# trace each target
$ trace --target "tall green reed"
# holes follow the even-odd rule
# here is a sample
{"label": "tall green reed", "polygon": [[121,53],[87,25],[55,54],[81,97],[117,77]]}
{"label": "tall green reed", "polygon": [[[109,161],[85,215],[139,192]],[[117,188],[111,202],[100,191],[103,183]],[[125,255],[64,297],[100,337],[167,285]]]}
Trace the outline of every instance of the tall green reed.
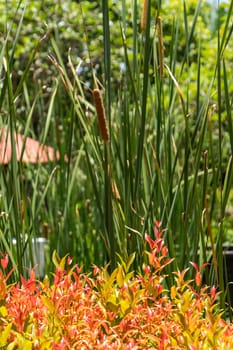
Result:
{"label": "tall green reed", "polygon": [[[232,187],[232,116],[231,85],[226,51],[231,37],[230,19],[232,14],[232,1],[219,31],[216,60],[207,75],[204,61],[206,40],[200,24],[203,3],[199,0],[193,13],[190,9],[190,3],[184,1],[179,14],[183,12],[183,19],[176,13],[171,20],[160,1],[156,7],[149,1],[143,28],[139,26],[142,10],[142,3],[135,0],[130,3],[126,1],[118,2],[117,21],[121,43],[119,50],[122,68],[117,79],[115,70],[116,48],[111,40],[112,20],[112,2],[102,0],[103,56],[103,76],[99,76],[94,66],[90,65],[94,78],[89,87],[81,74],[77,73],[71,50],[66,61],[60,50],[59,34],[51,35],[49,39],[50,51],[49,60],[58,73],[52,83],[49,106],[46,110],[46,122],[41,128],[39,137],[44,143],[48,138],[54,147],[58,145],[62,155],[67,154],[68,162],[61,161],[57,164],[26,169],[14,159],[6,174],[1,172],[2,187],[6,190],[2,198],[8,219],[2,217],[2,243],[12,256],[12,261],[19,264],[20,274],[23,269],[22,255],[26,245],[17,248],[18,254],[12,254],[11,238],[24,232],[36,236],[40,225],[48,230],[50,257],[54,249],[62,255],[68,253],[87,266],[94,262],[100,264],[110,261],[112,269],[116,263],[116,252],[125,259],[134,251],[138,252],[136,262],[144,259],[144,232],[153,233],[154,220],[161,220],[164,227],[168,228],[166,238],[170,254],[175,258],[166,282],[171,285],[173,281],[171,270],[187,268],[190,261],[206,262],[211,254],[213,263],[206,271],[206,279],[211,284],[218,284],[221,290],[227,290],[224,280],[225,269],[222,245],[224,241],[224,229],[227,219],[225,214]],[[28,106],[25,133],[32,132],[31,121],[35,110],[44,111],[42,89],[36,94],[33,103],[27,96],[29,92],[29,70],[37,53],[36,47],[19,83],[12,93],[10,72],[11,68],[6,44],[1,56],[1,67],[5,59],[9,67],[4,76],[4,88],[1,93],[1,107],[8,101],[7,108],[12,116],[10,127],[13,132],[18,124],[14,109],[16,97],[22,94]],[[100,136],[96,112],[91,92],[96,88],[95,78],[99,88],[103,85],[103,100],[109,127],[109,144],[105,143]],[[28,190],[17,175],[23,173],[26,177],[31,176],[31,199],[28,200]],[[220,299],[222,308],[229,299],[229,290],[226,294],[222,293]],[[229,140],[228,152],[224,152],[223,138],[227,133]],[[23,199],[27,220],[23,220],[20,204]],[[180,47],[181,32],[185,43],[182,51]],[[7,187],[13,177],[15,184],[14,188]],[[84,24],[82,37],[87,38]],[[203,76],[209,77],[203,82]]]}
{"label": "tall green reed", "polygon": [[[2,213],[2,221],[4,225],[1,229],[1,236],[4,248],[10,256],[13,262],[17,261],[19,274],[21,274],[23,269],[22,264],[23,248],[21,244],[18,244],[16,248],[16,260],[12,253],[12,240],[14,236],[18,242],[22,242],[20,237],[22,230],[21,199],[20,187],[21,185],[19,176],[21,169],[17,162],[16,157],[15,142],[14,133],[16,121],[15,98],[13,90],[13,85],[11,75],[11,70],[14,53],[22,22],[23,15],[22,14],[11,50],[8,45],[8,38],[10,34],[12,23],[6,29],[5,38],[1,52],[1,60],[0,64],[1,68],[1,72],[3,77],[2,82],[1,97],[0,99],[1,103],[0,108],[7,108],[6,122],[5,122],[9,130],[12,152],[12,161],[8,168],[7,166],[1,165],[1,181]],[[7,101],[5,107],[4,103],[5,98]],[[1,137],[3,133],[3,129],[1,129]],[[20,3],[16,10],[17,13]],[[10,233],[10,237],[6,232]]]}
{"label": "tall green reed", "polygon": [[[0,101],[1,119],[0,123],[1,127],[1,137],[4,137],[4,131],[8,130],[12,153],[11,160],[8,164],[0,164],[1,199],[0,242],[2,252],[6,251],[9,255],[13,266],[17,268],[12,276],[13,279],[19,279],[20,275],[27,274],[29,266],[34,266],[36,262],[34,246],[33,242],[38,236],[43,235],[43,223],[46,224],[49,220],[50,204],[47,211],[48,195],[51,199],[51,203],[56,204],[58,200],[58,196],[54,199],[51,195],[52,184],[54,181],[54,177],[57,173],[57,182],[64,183],[61,179],[62,173],[56,163],[43,166],[40,164],[36,165],[24,164],[16,157],[16,144],[15,133],[23,133],[24,137],[24,149],[26,137],[31,136],[36,137],[32,129],[33,117],[39,111],[44,110],[40,102],[44,93],[44,87],[37,85],[34,90],[34,96],[31,100],[31,72],[33,63],[46,37],[46,35],[39,39],[31,53],[24,69],[17,82],[15,78],[15,62],[16,51],[19,44],[26,8],[20,0],[17,8],[12,16],[12,20],[5,24],[5,30],[1,52],[0,61],[1,73],[1,90]],[[48,108],[44,130],[39,137],[39,141],[44,144],[47,140],[48,132],[52,123],[55,107],[55,100],[58,88],[56,80],[53,87],[53,92],[48,103]],[[52,219],[52,224],[59,222],[56,213]],[[64,165],[62,158],[64,154],[61,146],[61,159],[60,164]],[[24,116],[18,112],[22,109],[25,111]],[[17,22],[17,26],[12,26]],[[2,155],[4,150],[0,150]],[[65,192],[61,188],[61,193]]]}
{"label": "tall green reed", "polygon": [[[102,235],[111,258],[114,250],[125,256],[137,249],[139,260],[144,249],[142,237],[146,231],[152,232],[154,220],[161,219],[164,226],[168,228],[167,239],[170,252],[176,258],[173,268],[185,268],[190,260],[208,260],[207,247],[209,242],[217,242],[217,246],[211,244],[211,253],[214,258],[212,270],[212,283],[218,283],[221,290],[225,289],[222,246],[222,226],[232,181],[231,176],[231,154],[222,160],[222,125],[221,114],[222,94],[221,85],[223,79],[227,103],[223,108],[227,111],[228,121],[231,125],[230,106],[226,65],[223,75],[220,68],[223,62],[222,50],[226,45],[231,34],[229,26],[229,17],[232,12],[231,4],[223,30],[224,34],[218,47],[218,54],[206,92],[202,90],[203,82],[201,78],[204,67],[202,60],[202,39],[200,34],[196,66],[196,102],[194,108],[190,99],[191,83],[188,78],[192,69],[191,46],[194,35],[198,29],[198,21],[202,5],[200,0],[190,23],[188,23],[189,15],[186,2],[183,7],[184,20],[183,20],[186,45],[182,61],[178,61],[178,35],[181,24],[174,18],[169,52],[165,52],[164,74],[159,67],[161,59],[158,54],[161,50],[161,43],[156,25],[159,13],[162,17],[163,9],[159,7],[152,14],[150,1],[148,5],[146,26],[141,33],[137,25],[140,5],[134,0],[132,14],[132,38],[127,37],[125,15],[127,11],[125,2],[122,2],[122,12],[119,16],[119,29],[122,35],[122,46],[124,50],[124,65],[126,72],[123,76],[117,93],[111,85],[112,76],[110,55],[112,44],[109,35],[109,5],[104,1],[103,12],[104,55],[105,68],[104,73],[105,85],[106,107],[110,130],[109,164],[111,168],[111,174],[107,172],[107,183],[104,164],[106,157],[104,147],[96,137],[96,131],[90,126],[83,137],[88,139],[92,145],[89,151],[99,155],[102,165],[98,170],[98,166],[89,169],[101,215],[108,216],[103,218]],[[213,101],[213,90],[216,86],[217,92],[218,118],[219,122],[214,131],[217,139],[213,140],[210,130],[214,116]],[[218,208],[221,213],[219,229],[213,238],[212,224],[217,222],[216,215]],[[109,179],[117,186],[120,196],[117,200],[109,192],[111,188]],[[102,179],[100,189],[96,185],[96,170]],[[222,177],[223,169],[228,169],[224,180]],[[172,277],[168,276],[168,283],[172,284]],[[108,199],[104,198],[104,191],[107,191]],[[231,126],[228,130],[231,141]],[[225,305],[223,296],[220,305]],[[220,192],[220,201],[216,200]],[[104,225],[105,219],[110,224]],[[90,161],[90,153],[86,154]],[[91,142],[93,138],[97,143]]]}

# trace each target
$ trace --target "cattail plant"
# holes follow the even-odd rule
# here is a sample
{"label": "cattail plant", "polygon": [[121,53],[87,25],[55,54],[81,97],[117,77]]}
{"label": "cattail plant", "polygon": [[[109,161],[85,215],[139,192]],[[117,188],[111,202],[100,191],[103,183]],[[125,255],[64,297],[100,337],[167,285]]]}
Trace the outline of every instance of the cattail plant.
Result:
{"label": "cattail plant", "polygon": [[141,31],[144,32],[146,28],[147,17],[148,9],[148,0],[144,0],[143,5],[141,17]]}
{"label": "cattail plant", "polygon": [[101,136],[104,142],[107,143],[109,142],[109,134],[106,116],[105,112],[105,108],[103,102],[101,91],[97,88],[93,90],[93,97],[96,110],[98,118],[98,123]]}

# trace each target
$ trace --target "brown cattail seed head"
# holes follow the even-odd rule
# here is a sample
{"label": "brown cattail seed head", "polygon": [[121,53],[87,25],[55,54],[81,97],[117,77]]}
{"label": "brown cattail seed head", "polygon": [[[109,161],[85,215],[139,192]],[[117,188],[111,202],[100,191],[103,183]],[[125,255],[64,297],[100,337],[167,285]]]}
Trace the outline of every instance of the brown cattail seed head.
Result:
{"label": "brown cattail seed head", "polygon": [[94,103],[95,105],[98,118],[98,123],[101,136],[104,142],[107,143],[109,142],[109,135],[107,122],[103,100],[101,92],[99,89],[94,89],[93,91],[93,95]]}
{"label": "brown cattail seed head", "polygon": [[141,30],[142,32],[145,31],[146,27],[147,20],[148,6],[148,0],[144,0],[143,3],[143,5],[141,17]]}

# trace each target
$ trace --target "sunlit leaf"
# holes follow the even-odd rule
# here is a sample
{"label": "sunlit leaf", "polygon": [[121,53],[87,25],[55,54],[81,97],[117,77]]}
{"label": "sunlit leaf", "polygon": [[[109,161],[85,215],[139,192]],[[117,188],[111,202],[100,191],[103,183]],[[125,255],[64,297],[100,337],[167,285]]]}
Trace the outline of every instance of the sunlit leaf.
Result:
{"label": "sunlit leaf", "polygon": [[54,250],[52,256],[52,261],[54,265],[58,268],[60,267],[60,262],[61,260],[56,250]]}
{"label": "sunlit leaf", "polygon": [[[0,346],[3,347],[7,345],[8,344],[7,340],[10,333],[11,327],[12,327],[12,323],[9,323],[1,333],[0,336]],[[2,311],[1,309],[0,311]],[[4,316],[3,314],[2,316]]]}
{"label": "sunlit leaf", "polygon": [[7,308],[5,306],[1,306],[0,309],[0,316],[2,317],[6,317],[8,315]]}
{"label": "sunlit leaf", "polygon": [[53,302],[52,302],[50,298],[43,295],[42,294],[41,299],[44,304],[48,309],[52,314],[55,310],[55,307]]}
{"label": "sunlit leaf", "polygon": [[123,299],[120,301],[120,305],[121,311],[123,315],[129,310],[131,306],[128,299]]}
{"label": "sunlit leaf", "polygon": [[126,272],[125,270],[126,274],[129,270],[135,259],[136,254],[135,252],[131,254],[128,259],[126,263]]}
{"label": "sunlit leaf", "polygon": [[117,272],[116,279],[118,284],[120,288],[123,286],[124,282],[124,276],[122,266],[119,266],[117,270]]}

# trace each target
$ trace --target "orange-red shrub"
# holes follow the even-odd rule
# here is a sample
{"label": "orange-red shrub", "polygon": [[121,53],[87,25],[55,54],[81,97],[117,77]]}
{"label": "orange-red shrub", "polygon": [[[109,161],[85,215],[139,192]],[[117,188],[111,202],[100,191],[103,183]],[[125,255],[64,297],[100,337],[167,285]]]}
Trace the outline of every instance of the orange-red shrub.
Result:
{"label": "orange-red shrub", "polygon": [[216,303],[217,293],[215,287],[210,288],[200,284],[201,279],[200,270],[196,264],[191,264],[196,270],[196,281],[185,280],[187,270],[175,272],[175,284],[168,290],[164,290],[164,279],[163,268],[171,262],[164,241],[160,223],[156,222],[154,231],[155,237],[145,236],[150,248],[146,253],[148,257],[148,264],[142,267],[143,273],[137,275],[131,268],[135,254],[131,255],[125,263],[122,259],[117,267],[110,275],[107,270],[107,266],[103,268],[93,267],[93,278],[84,273],[77,265],[71,267],[71,258],[56,259],[56,269],[52,285],[45,277],[43,282],[37,281],[33,269],[28,280],[21,278],[21,284],[7,286],[8,275],[4,275],[8,263],[6,255],[1,259],[0,282],[0,349],[128,349],[132,350],[143,349],[188,349],[192,350],[227,349],[233,349],[233,326],[221,318],[221,314]]}

